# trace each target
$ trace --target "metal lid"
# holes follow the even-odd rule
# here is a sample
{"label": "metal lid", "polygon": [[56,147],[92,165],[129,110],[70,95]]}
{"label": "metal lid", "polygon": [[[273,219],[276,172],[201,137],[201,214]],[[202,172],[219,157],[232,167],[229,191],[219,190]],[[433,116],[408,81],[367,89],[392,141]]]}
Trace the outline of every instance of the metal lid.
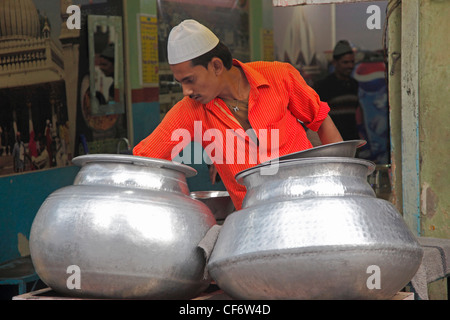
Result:
{"label": "metal lid", "polygon": [[312,158],[304,158],[283,160],[278,162],[267,162],[242,171],[235,175],[235,179],[238,181],[262,168],[266,168],[272,165],[276,166],[277,165],[281,168],[304,165],[304,164],[335,163],[342,163],[359,164],[367,167],[368,170],[367,175],[371,174],[375,169],[375,164],[371,161],[357,158],[341,157],[314,157]]}
{"label": "metal lid", "polygon": [[367,142],[364,140],[348,140],[319,146],[297,152],[281,156],[275,159],[269,160],[261,164],[271,163],[269,162],[302,158],[321,157],[349,157],[353,158],[356,154],[357,148],[364,146]]}
{"label": "metal lid", "polygon": [[196,175],[197,171],[193,168],[183,164],[177,162],[161,159],[137,156],[132,155],[114,154],[91,154],[87,155],[82,155],[71,160],[73,164],[81,167],[89,163],[98,163],[102,162],[130,164],[134,165],[151,167],[156,168],[164,168],[178,171],[184,173],[188,177],[192,177]]}

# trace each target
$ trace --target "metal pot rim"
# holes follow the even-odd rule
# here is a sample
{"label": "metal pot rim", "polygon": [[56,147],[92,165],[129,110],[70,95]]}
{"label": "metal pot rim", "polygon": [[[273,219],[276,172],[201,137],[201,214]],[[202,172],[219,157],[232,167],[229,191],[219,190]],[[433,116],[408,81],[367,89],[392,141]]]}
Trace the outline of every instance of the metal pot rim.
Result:
{"label": "metal pot rim", "polygon": [[132,155],[116,154],[89,154],[76,157],[71,160],[73,164],[81,167],[89,163],[98,163],[102,162],[117,163],[121,163],[128,164],[158,168],[164,168],[173,170],[178,171],[184,173],[188,177],[192,177],[196,175],[197,171],[193,168],[183,164],[172,161],[161,159],[137,156]]}
{"label": "metal pot rim", "polygon": [[322,145],[281,156],[277,158],[266,161],[260,164],[268,164],[276,160],[281,161],[301,158],[324,157],[354,157],[356,153],[357,149],[367,144],[367,140],[348,140]]}
{"label": "metal pot rim", "polygon": [[329,163],[351,163],[365,165],[368,169],[367,175],[371,174],[375,169],[376,166],[374,162],[368,160],[356,158],[342,157],[313,157],[311,158],[303,158],[293,159],[271,162],[266,162],[253,167],[242,171],[235,175],[235,179],[238,181],[251,174],[261,169],[261,168],[270,166],[276,164],[280,167],[287,167],[294,166],[300,164],[306,164]]}
{"label": "metal pot rim", "polygon": [[228,191],[217,191],[213,190],[211,191],[198,191],[190,192],[190,196],[195,199],[203,199],[218,198],[222,197],[225,198],[229,197],[229,195]]}

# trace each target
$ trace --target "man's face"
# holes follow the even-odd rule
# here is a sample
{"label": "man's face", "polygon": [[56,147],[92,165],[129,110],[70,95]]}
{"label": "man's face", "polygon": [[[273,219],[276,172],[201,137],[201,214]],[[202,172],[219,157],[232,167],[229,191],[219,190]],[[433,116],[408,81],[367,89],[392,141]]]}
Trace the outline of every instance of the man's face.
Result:
{"label": "man's face", "polygon": [[192,66],[191,61],[187,61],[182,63],[171,65],[170,66],[176,81],[180,83],[182,86],[184,96],[188,96],[193,99],[203,104],[206,104],[218,96],[218,79],[216,76],[211,61],[206,70],[202,65]]}
{"label": "man's face", "polygon": [[109,60],[102,57],[100,57],[99,60],[99,67],[105,75],[105,76],[110,77],[112,77],[114,74],[114,64]]}
{"label": "man's face", "polygon": [[354,68],[355,64],[355,57],[353,53],[348,53],[350,54],[346,54],[343,56],[338,60],[334,60],[335,71],[339,78],[349,78]]}

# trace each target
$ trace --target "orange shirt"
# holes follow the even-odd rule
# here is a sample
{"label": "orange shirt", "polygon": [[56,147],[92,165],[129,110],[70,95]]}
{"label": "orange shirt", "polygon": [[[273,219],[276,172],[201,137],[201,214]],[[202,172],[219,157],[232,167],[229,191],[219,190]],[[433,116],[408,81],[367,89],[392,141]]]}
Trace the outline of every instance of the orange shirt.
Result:
{"label": "orange shirt", "polygon": [[[256,143],[243,129],[226,105],[219,97],[206,104],[201,104],[186,96],[171,108],[157,128],[133,149],[133,155],[171,160],[191,141],[198,141],[213,161],[222,180],[230,195],[237,210],[242,209],[242,202],[247,189],[236,181],[235,175],[266,160],[313,147],[298,119],[312,130],[317,131],[330,110],[327,104],[321,101],[316,93],[304,80],[296,69],[288,63],[276,62],[257,62],[243,63],[233,59],[233,64],[242,68],[250,84],[250,92],[248,104],[248,119],[258,138]],[[194,154],[194,162],[201,161],[203,154]]]}

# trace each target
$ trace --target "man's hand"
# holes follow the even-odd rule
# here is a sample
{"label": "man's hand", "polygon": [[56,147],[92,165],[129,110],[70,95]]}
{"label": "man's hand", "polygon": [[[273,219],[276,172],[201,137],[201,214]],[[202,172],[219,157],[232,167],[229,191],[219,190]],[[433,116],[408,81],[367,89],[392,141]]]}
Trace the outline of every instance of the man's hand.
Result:
{"label": "man's hand", "polygon": [[328,115],[322,124],[317,132],[322,144],[328,144],[343,141],[342,137],[339,132],[330,116]]}

